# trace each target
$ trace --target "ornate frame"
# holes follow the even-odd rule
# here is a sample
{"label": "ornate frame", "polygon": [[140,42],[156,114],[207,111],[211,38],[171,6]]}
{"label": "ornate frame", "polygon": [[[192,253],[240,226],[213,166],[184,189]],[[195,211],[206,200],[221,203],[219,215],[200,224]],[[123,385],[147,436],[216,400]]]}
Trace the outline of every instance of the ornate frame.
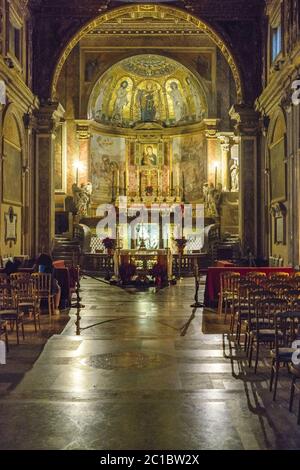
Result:
{"label": "ornate frame", "polygon": [[6,245],[9,241],[10,247],[12,247],[12,243],[17,243],[17,214],[14,213],[14,210],[12,206],[10,206],[8,212],[4,213],[5,223],[5,241]]}

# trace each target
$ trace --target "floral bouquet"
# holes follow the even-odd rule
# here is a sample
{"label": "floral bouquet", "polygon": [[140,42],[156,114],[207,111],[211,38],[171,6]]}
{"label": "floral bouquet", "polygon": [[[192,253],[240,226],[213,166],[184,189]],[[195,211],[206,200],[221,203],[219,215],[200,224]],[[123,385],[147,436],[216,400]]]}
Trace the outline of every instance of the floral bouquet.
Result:
{"label": "floral bouquet", "polygon": [[181,237],[183,238],[175,239],[176,246],[177,244],[178,251],[182,253],[187,244],[187,241],[185,237]]}
{"label": "floral bouquet", "polygon": [[163,284],[167,283],[167,277],[168,279],[167,272],[167,268],[159,263],[158,263],[154,265],[150,272],[150,274],[155,280],[155,284],[160,287]]}
{"label": "floral bouquet", "polygon": [[104,239],[103,238],[102,242],[105,248],[108,252],[112,252],[115,249],[116,245],[116,240],[108,237]]}
{"label": "floral bouquet", "polygon": [[123,283],[128,283],[135,274],[136,272],[136,267],[134,264],[130,263],[122,263],[119,268],[119,274],[121,279]]}

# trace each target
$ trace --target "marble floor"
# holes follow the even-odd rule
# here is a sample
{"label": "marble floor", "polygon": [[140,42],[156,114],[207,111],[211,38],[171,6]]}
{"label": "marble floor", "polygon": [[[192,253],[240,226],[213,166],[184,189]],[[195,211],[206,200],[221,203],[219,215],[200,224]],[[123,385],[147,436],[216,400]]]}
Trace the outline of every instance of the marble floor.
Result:
{"label": "marble floor", "polygon": [[151,450],[198,449],[300,449],[300,426],[296,426],[296,410],[292,415],[287,411],[290,379],[283,370],[276,404],[268,390],[269,369],[267,359],[263,358],[256,376],[248,369],[243,352],[229,347],[228,339],[220,334],[204,334],[202,330],[203,310],[197,310],[193,319],[191,306],[194,290],[193,280],[183,280],[177,285],[158,292],[138,292],[126,291],[89,278],[82,281],[84,308],[81,313],[81,335],[76,337],[75,312],[71,311],[70,320],[61,334],[52,336],[32,368],[14,390],[0,396],[0,449],[94,449],[99,450],[140,449]]}

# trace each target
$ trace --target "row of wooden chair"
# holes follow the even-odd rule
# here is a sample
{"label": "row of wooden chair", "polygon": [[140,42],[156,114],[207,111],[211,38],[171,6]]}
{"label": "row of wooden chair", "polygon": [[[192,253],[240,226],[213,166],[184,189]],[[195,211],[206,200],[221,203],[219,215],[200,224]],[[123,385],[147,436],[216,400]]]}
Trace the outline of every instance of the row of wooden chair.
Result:
{"label": "row of wooden chair", "polygon": [[[239,345],[241,341],[241,332],[245,334],[244,346],[249,362],[249,367],[252,367],[253,354],[255,350],[255,361],[254,372],[257,372],[260,350],[262,345],[268,346],[270,350],[272,361],[270,383],[270,391],[273,391],[273,399],[276,399],[280,368],[282,364],[289,367],[293,377],[291,388],[290,403],[290,410],[292,410],[295,390],[297,390],[297,381],[300,377],[300,369],[294,364],[293,359],[297,352],[295,341],[300,341],[300,274],[290,276],[286,273],[280,273],[270,276],[258,272],[243,276],[238,273],[229,272],[222,275],[219,308],[220,314],[224,303],[225,310],[224,321],[230,311],[230,335],[235,338]],[[300,404],[299,402],[298,424],[300,424]]]}
{"label": "row of wooden chair", "polygon": [[17,344],[19,344],[20,334],[21,329],[23,339],[25,339],[24,323],[25,321],[33,320],[36,333],[40,327],[40,310],[42,301],[47,300],[48,304],[48,309],[50,320],[55,308],[54,297],[51,291],[52,282],[52,278],[51,274],[39,273],[16,273],[9,276],[1,273],[0,276],[0,336],[4,336],[7,349],[9,348],[7,329],[8,324],[13,332],[14,328],[16,332]]}

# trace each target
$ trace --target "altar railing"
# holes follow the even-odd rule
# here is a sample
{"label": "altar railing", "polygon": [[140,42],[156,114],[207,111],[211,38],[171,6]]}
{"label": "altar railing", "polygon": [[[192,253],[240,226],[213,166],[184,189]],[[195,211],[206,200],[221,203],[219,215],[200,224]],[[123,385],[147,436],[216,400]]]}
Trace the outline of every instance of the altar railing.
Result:
{"label": "altar railing", "polygon": [[[195,271],[195,264],[196,262],[200,271],[205,272],[211,263],[206,254],[202,253],[198,253],[196,254],[185,254],[181,256],[177,254],[172,255],[172,272],[175,277],[183,276],[193,276]],[[113,275],[114,273],[114,256],[102,253],[100,254],[86,254],[82,256],[82,262],[81,264],[84,271],[95,273],[100,276]],[[147,257],[140,254],[137,261],[138,267],[146,271],[147,269],[151,268],[150,264],[154,264],[157,260],[156,256],[151,256]],[[131,255],[136,258],[136,255]]]}

